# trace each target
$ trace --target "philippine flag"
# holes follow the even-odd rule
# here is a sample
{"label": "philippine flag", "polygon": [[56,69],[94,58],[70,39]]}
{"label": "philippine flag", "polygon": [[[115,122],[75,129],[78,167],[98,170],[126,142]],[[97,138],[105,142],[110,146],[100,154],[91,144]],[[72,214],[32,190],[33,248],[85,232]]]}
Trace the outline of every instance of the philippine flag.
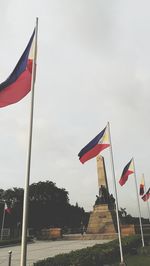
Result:
{"label": "philippine flag", "polygon": [[142,196],[143,201],[148,201],[150,197],[150,187],[148,190],[144,195],[145,196]]}
{"label": "philippine flag", "polygon": [[34,42],[35,30],[34,30],[32,35],[26,48],[20,59],[17,64],[13,71],[10,75],[4,82],[0,84],[0,107],[4,107],[15,103],[19,101],[28,94],[31,89],[32,68],[33,62],[33,47],[35,43]]}
{"label": "philippine flag", "polygon": [[6,213],[11,214],[11,208],[9,207],[8,206],[5,202],[5,212],[8,212]]}
{"label": "philippine flag", "polygon": [[107,125],[97,136],[93,139],[80,151],[78,155],[79,157],[79,159],[82,164],[91,159],[95,157],[103,150],[110,146],[108,131]]}
{"label": "philippine flag", "polygon": [[144,177],[142,177],[140,185],[140,195],[143,195],[144,193],[144,184],[145,186],[144,181]]}
{"label": "philippine flag", "polygon": [[133,172],[134,174],[134,170],[133,159],[131,159],[128,164],[124,167],[121,177],[119,181],[120,185],[123,186],[126,182],[128,180],[128,176],[132,174]]}

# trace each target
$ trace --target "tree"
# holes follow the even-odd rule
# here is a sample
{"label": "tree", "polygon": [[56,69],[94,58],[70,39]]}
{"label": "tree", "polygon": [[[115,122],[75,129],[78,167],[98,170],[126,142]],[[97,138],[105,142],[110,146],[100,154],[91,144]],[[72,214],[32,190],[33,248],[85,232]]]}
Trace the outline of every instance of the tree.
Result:
{"label": "tree", "polygon": [[[127,213],[126,208],[120,208],[119,212],[119,216],[122,224],[132,224],[136,225],[139,224],[139,217],[133,217],[132,215],[128,214]],[[146,224],[148,223],[148,219],[142,218],[142,224]]]}
{"label": "tree", "polygon": [[45,227],[58,226],[62,225],[63,223],[63,216],[62,212],[65,211],[65,205],[66,207],[69,203],[68,193],[65,189],[61,189],[56,187],[55,183],[54,183],[50,181],[45,181],[47,182],[42,182],[34,183],[30,186],[29,197],[30,201],[29,208],[29,224],[31,227],[35,227],[37,229]]}
{"label": "tree", "polygon": [[[84,219],[84,215],[85,213],[83,208],[80,208],[77,203],[76,206],[70,205],[69,200],[68,192],[63,188],[58,188],[54,182],[48,181],[40,182],[31,184],[29,190],[29,217],[28,226],[37,230],[47,227],[47,228],[54,227],[71,227],[76,228],[74,227],[79,227],[81,223]],[[6,225],[13,228],[17,227],[17,225],[22,223],[23,194],[23,188],[16,188],[4,190],[0,189],[0,199],[7,202],[12,205],[12,210],[11,219],[6,219]]]}
{"label": "tree", "polygon": [[126,217],[127,215],[127,213],[126,208],[120,208],[120,212],[122,217]]}

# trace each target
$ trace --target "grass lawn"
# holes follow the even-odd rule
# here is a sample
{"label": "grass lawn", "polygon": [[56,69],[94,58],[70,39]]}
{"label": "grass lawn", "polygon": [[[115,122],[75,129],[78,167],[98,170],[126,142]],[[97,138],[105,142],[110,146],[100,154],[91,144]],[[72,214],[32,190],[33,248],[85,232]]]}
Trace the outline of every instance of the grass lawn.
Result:
{"label": "grass lawn", "polygon": [[[139,256],[140,255],[137,255],[133,256],[125,257],[125,262],[127,266],[150,266],[150,255],[149,257],[143,256],[145,255]],[[115,266],[119,266],[119,263],[115,264],[113,265]]]}
{"label": "grass lawn", "polygon": [[125,257],[125,261],[127,265],[128,266],[150,266],[150,255],[149,257],[145,255],[132,255],[134,256],[130,256],[126,258]]}
{"label": "grass lawn", "polygon": [[[142,249],[138,251],[138,254],[137,255],[133,255],[125,256],[124,260],[127,265],[128,266],[150,266],[150,245],[149,247],[145,247],[142,251]],[[117,266],[119,265],[118,263],[113,266]]]}

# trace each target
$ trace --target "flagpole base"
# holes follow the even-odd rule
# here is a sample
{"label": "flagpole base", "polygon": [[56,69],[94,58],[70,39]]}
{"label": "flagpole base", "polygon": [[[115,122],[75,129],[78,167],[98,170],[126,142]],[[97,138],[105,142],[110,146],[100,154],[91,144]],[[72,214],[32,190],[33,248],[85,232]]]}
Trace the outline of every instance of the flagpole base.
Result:
{"label": "flagpole base", "polygon": [[119,266],[125,266],[128,265],[124,262],[120,262]]}

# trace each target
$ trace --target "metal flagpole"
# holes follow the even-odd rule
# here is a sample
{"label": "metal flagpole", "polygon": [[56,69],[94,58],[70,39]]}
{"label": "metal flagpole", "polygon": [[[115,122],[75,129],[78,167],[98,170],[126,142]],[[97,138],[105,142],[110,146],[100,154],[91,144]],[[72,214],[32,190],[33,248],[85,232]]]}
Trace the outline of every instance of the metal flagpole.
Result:
{"label": "metal flagpole", "polygon": [[[150,221],[150,209],[148,199],[147,202],[147,206],[149,217],[149,223]],[[145,190],[147,193],[146,181],[145,183],[145,178],[144,174],[142,174],[144,181]]]}
{"label": "metal flagpole", "polygon": [[138,207],[139,213],[139,217],[140,227],[141,235],[142,245],[144,248],[144,242],[143,231],[141,219],[141,214],[140,205],[139,198],[138,189],[136,175],[135,167],[134,158],[132,158],[134,170],[134,175],[135,179],[134,177],[135,181],[135,185],[137,197]]}
{"label": "metal flagpole", "polygon": [[4,203],[3,216],[2,222],[1,233],[1,241],[3,238],[3,232],[5,219],[5,201]]}
{"label": "metal flagpole", "polygon": [[119,240],[120,254],[121,261],[120,265],[122,265],[122,266],[126,264],[124,264],[123,253],[122,248],[121,233],[120,227],[119,214],[118,199],[117,192],[116,181],[115,176],[114,163],[113,156],[112,145],[111,141],[110,126],[108,121],[107,127],[108,125],[108,130],[110,145],[110,151],[111,165],[113,178],[114,184],[115,193],[116,203],[116,215],[117,219],[118,235]]}
{"label": "metal flagpole", "polygon": [[24,195],[23,214],[22,233],[21,253],[21,262],[20,266],[26,266],[27,247],[27,234],[28,216],[28,208],[29,190],[30,173],[31,157],[32,138],[33,123],[33,119],[34,103],[34,87],[35,79],[36,61],[37,43],[38,24],[38,18],[36,18],[35,37],[35,41],[34,54],[32,70],[31,90],[31,103],[30,118],[29,137],[28,149],[27,158],[27,170],[25,184]]}

